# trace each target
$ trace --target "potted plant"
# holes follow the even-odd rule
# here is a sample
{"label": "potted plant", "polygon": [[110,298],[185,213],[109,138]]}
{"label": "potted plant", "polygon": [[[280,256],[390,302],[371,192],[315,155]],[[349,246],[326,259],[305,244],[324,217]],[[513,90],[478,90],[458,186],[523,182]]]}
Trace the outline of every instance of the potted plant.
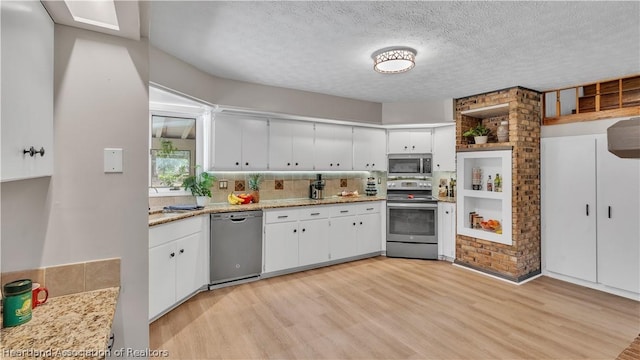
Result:
{"label": "potted plant", "polygon": [[[196,196],[196,201],[198,206],[203,206],[207,203],[207,198],[211,198],[211,188],[216,180],[216,177],[208,173],[203,171],[195,175],[189,176],[184,179],[182,184],[185,190],[191,190],[192,195]],[[196,173],[199,166],[195,166]]]}
{"label": "potted plant", "polygon": [[483,125],[482,123],[477,123],[479,124],[475,127],[470,129],[462,134],[463,136],[468,137],[474,137],[474,140],[476,144],[482,144],[486,143],[488,138],[488,134],[490,133],[490,130]]}
{"label": "potted plant", "polygon": [[262,174],[250,174],[248,177],[248,188],[252,191],[251,195],[254,203],[258,203],[259,201],[259,190],[260,184],[262,180]]}

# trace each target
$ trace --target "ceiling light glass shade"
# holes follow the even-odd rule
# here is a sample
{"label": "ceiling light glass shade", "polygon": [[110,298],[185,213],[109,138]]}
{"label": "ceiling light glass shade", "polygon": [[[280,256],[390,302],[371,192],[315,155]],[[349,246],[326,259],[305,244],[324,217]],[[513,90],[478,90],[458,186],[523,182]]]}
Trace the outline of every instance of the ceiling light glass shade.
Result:
{"label": "ceiling light glass shade", "polygon": [[372,56],[374,61],[374,70],[380,73],[400,73],[405,72],[411,69],[415,66],[415,61],[416,51],[408,48],[397,48],[393,49],[384,49],[377,52]]}

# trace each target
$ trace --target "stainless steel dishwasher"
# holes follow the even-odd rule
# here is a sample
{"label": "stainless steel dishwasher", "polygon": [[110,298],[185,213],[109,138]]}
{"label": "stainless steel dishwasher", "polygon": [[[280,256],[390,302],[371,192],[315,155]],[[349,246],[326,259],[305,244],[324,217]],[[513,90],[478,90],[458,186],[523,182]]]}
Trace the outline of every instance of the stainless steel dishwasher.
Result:
{"label": "stainless steel dishwasher", "polygon": [[213,285],[260,276],[262,264],[262,211],[246,211],[239,212],[211,214],[210,255],[210,281]]}

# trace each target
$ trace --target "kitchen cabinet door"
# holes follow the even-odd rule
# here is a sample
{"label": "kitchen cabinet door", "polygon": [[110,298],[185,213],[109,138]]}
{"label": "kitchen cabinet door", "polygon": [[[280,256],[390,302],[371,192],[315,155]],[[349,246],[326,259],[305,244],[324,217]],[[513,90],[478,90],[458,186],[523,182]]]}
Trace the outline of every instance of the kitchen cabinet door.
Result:
{"label": "kitchen cabinet door", "polygon": [[430,129],[411,129],[407,130],[390,130],[388,133],[388,152],[392,154],[411,153],[431,153],[432,149],[432,135]]}
{"label": "kitchen cabinet door", "polygon": [[[41,3],[33,1],[14,3],[2,0],[1,7],[1,84],[1,161],[1,180],[6,181],[48,176],[53,175],[53,102],[54,46],[54,24]],[[44,148],[44,153],[24,154],[32,147],[37,151]]]}
{"label": "kitchen cabinet door", "polygon": [[597,219],[597,258],[598,282],[608,286],[636,293],[640,293],[640,176],[640,159],[622,159],[610,153],[607,148],[607,135],[598,135],[597,140],[597,200],[598,208]]}
{"label": "kitchen cabinet door", "polygon": [[[280,120],[271,120],[269,126],[269,168],[272,170],[293,170],[293,165],[292,160],[293,142],[292,127],[295,122]],[[311,147],[313,143],[313,138],[310,145]]]}
{"label": "kitchen cabinet door", "polygon": [[315,170],[352,170],[353,158],[353,151],[352,128],[353,127],[333,124],[315,123]]}
{"label": "kitchen cabinet door", "polygon": [[266,170],[268,167],[268,122],[263,119],[243,119],[242,138],[242,170]]}
{"label": "kitchen cabinet door", "polygon": [[596,165],[594,160],[596,155],[596,141],[591,135],[559,138],[545,138],[541,140],[541,209],[543,252],[545,256],[546,270],[560,274],[596,283]]}
{"label": "kitchen cabinet door", "polygon": [[308,220],[300,221],[298,226],[299,232],[299,265],[302,266],[325,262],[329,260],[329,242],[328,238],[329,230],[329,219],[317,219],[315,220]]}
{"label": "kitchen cabinet door", "polygon": [[357,223],[357,241],[358,245],[357,252],[359,254],[367,254],[381,251],[381,240],[382,236],[380,222],[382,221],[380,213],[371,213],[369,214],[362,214],[358,216]]}
{"label": "kitchen cabinet door", "polygon": [[180,239],[176,241],[176,290],[175,301],[179,301],[190,295],[196,291],[202,286],[208,282],[206,279],[207,274],[206,263],[207,259],[205,246],[203,237],[201,232],[199,232]]}
{"label": "kitchen cabinet door", "polygon": [[293,170],[301,171],[304,170],[313,170],[314,166],[314,124],[310,122],[296,121],[291,125],[292,137],[292,162]]}
{"label": "kitchen cabinet door", "polygon": [[170,307],[175,303],[176,297],[176,242],[169,242],[149,249],[149,319],[151,319]]}
{"label": "kitchen cabinet door", "polygon": [[382,171],[386,170],[386,153],[385,149],[386,137],[386,133],[384,129],[355,127],[353,129],[353,158],[354,156],[353,167],[354,170],[366,171],[377,170]]}
{"label": "kitchen cabinet door", "polygon": [[243,138],[242,133],[242,119],[229,117],[217,116],[213,121],[212,134],[211,138],[213,142],[210,147],[211,149],[211,163],[210,170],[242,170],[242,142]]}
{"label": "kitchen cabinet door", "polygon": [[456,154],[455,149],[455,125],[443,126],[434,129],[433,142],[433,171],[455,171],[455,158]]}
{"label": "kitchen cabinet door", "polygon": [[333,260],[341,259],[357,255],[358,253],[356,238],[357,223],[355,215],[332,218],[330,221],[329,240],[330,259]]}
{"label": "kitchen cabinet door", "polygon": [[439,251],[439,255],[444,257],[446,260],[451,261],[455,260],[456,218],[456,206],[452,203],[438,202],[438,231]]}
{"label": "kitchen cabinet door", "polygon": [[271,272],[298,267],[298,222],[284,222],[282,223],[267,224],[265,229],[264,260],[264,272]]}

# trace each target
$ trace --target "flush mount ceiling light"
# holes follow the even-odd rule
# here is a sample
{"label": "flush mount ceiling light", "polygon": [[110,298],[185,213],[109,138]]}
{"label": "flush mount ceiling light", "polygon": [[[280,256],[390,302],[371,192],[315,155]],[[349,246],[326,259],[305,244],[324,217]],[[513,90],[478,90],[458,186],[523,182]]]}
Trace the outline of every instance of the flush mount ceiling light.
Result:
{"label": "flush mount ceiling light", "polygon": [[384,73],[389,74],[406,72],[415,66],[415,62],[416,50],[404,47],[398,47],[394,48],[387,48],[376,51],[372,56],[374,63],[374,70],[380,73]]}

